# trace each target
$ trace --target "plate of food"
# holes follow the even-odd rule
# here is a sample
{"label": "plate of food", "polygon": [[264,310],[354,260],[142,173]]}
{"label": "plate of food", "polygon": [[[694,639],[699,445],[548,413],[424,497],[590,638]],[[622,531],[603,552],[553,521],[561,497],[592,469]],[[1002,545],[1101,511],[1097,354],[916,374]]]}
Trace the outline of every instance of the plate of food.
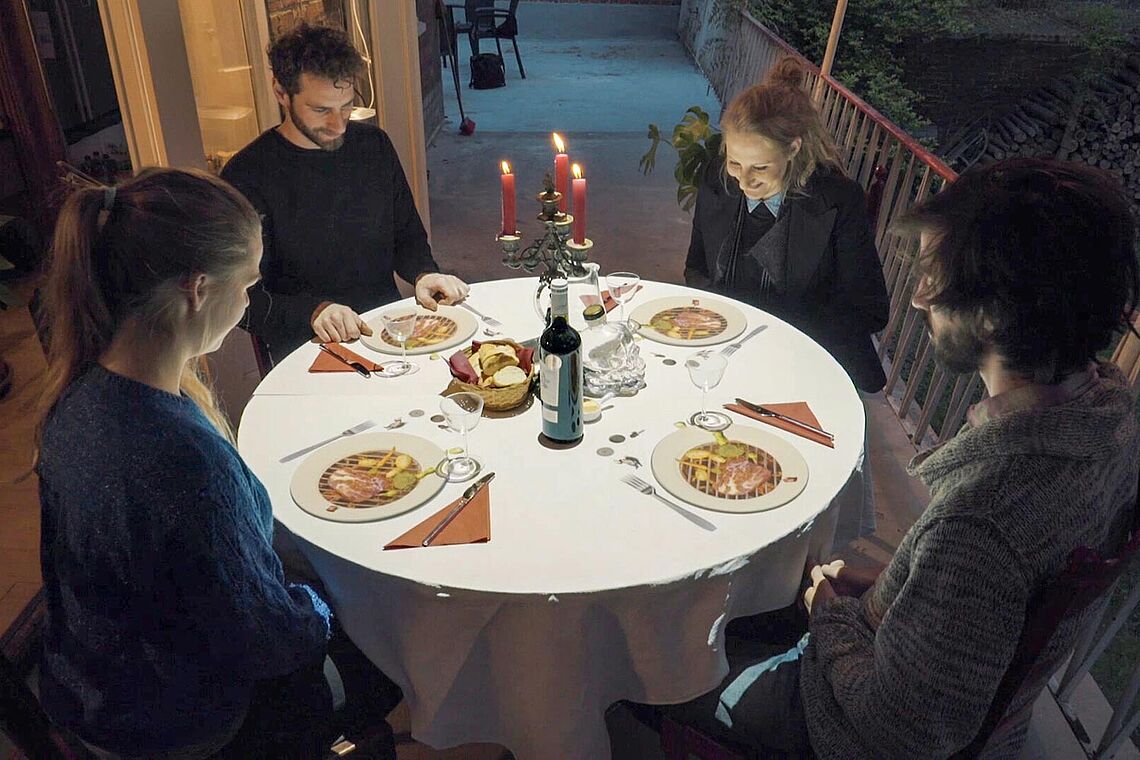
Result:
{"label": "plate of food", "polygon": [[[456,346],[471,338],[478,328],[478,322],[472,314],[464,309],[441,304],[432,312],[417,304],[415,308],[417,317],[413,332],[407,341],[407,353],[411,355],[432,353]],[[361,344],[379,353],[400,355],[402,351],[400,341],[386,331],[381,314],[367,321],[373,332],[373,336],[361,336]],[[404,313],[413,310],[408,306],[389,308],[386,312]]]}
{"label": "plate of food", "polygon": [[640,305],[631,313],[631,319],[640,324],[640,331],[646,338],[669,345],[700,347],[726,342],[740,335],[747,326],[747,319],[743,313],[728,303],[714,298],[696,297],[667,297],[653,300]]}
{"label": "plate of food", "polygon": [[722,432],[711,432],[690,426],[673,432],[658,443],[650,457],[653,473],[661,487],[677,498],[695,506],[722,512],[745,513],[764,511],[784,505],[800,494],[807,483],[808,469],[805,460],[790,443],[766,431],[747,426],[735,425]]}
{"label": "plate of food", "polygon": [[428,501],[443,487],[443,479],[434,474],[436,465],[444,458],[444,451],[431,442],[419,437],[400,433],[378,432],[344,438],[319,449],[301,462],[293,476],[290,487],[292,498],[301,509],[318,517],[339,522],[364,522],[384,519],[404,513]]}

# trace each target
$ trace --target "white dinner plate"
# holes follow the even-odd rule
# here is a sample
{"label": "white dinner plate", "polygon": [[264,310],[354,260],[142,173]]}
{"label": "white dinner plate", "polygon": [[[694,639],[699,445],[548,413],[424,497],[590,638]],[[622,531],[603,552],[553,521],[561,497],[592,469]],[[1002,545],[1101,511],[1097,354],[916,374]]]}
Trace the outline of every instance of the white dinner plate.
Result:
{"label": "white dinner plate", "polygon": [[640,333],[648,339],[669,345],[699,347],[719,344],[730,340],[741,334],[747,326],[747,319],[743,313],[730,304],[716,298],[683,296],[659,298],[639,305],[631,314],[631,318],[641,325]]}
{"label": "white dinner plate", "polygon": [[694,449],[718,444],[714,434],[696,427],[687,427],[673,432],[658,443],[651,456],[651,465],[654,476],[664,490],[688,504],[721,512],[744,513],[764,511],[784,505],[800,494],[806,485],[808,477],[807,463],[790,443],[766,431],[750,426],[733,424],[721,434],[731,443],[746,444],[746,451],[756,454],[757,463],[767,468],[773,475],[774,485],[765,484],[747,493],[729,496],[717,493],[715,487],[699,487],[700,481],[693,477],[700,468],[682,464],[683,456]]}
{"label": "white dinner plate", "polygon": [[[302,510],[331,521],[355,523],[386,519],[409,511],[431,499],[444,485],[443,479],[434,473],[425,474],[408,492],[394,498],[378,497],[354,504],[336,492],[327,482],[327,476],[336,469],[346,470],[356,467],[360,458],[380,461],[395,447],[397,454],[408,454],[414,461],[408,472],[420,472],[436,466],[444,457],[444,451],[431,442],[417,436],[391,432],[362,433],[338,440],[319,449],[302,461],[293,476],[290,486],[291,497]],[[381,475],[392,469],[393,457],[379,470]],[[369,473],[376,467],[367,467]]]}
{"label": "white dinner plate", "polygon": [[[439,304],[436,312],[432,312],[417,304],[415,308],[417,315],[415,333],[409,341],[407,355],[427,354],[444,350],[465,342],[476,332],[478,325],[476,318],[465,309]],[[373,331],[373,336],[361,336],[360,343],[373,350],[383,354],[401,355],[400,343],[385,332],[382,316],[378,315],[367,322]],[[397,306],[386,310],[386,312],[406,313],[412,309],[408,306]],[[419,343],[426,335],[428,341]]]}

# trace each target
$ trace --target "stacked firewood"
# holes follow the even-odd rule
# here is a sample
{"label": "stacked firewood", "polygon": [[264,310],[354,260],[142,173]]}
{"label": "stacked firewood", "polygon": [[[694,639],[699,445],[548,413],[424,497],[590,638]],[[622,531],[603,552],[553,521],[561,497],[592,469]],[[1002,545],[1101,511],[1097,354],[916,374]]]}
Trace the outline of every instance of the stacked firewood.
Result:
{"label": "stacked firewood", "polygon": [[1122,177],[1133,200],[1140,201],[1140,57],[1132,56],[1115,71],[1085,83],[1073,77],[1063,78],[1034,92],[1003,116],[992,121],[986,131],[986,146],[981,162],[1020,156],[1054,156],[1061,159],[1080,161],[1109,170]]}

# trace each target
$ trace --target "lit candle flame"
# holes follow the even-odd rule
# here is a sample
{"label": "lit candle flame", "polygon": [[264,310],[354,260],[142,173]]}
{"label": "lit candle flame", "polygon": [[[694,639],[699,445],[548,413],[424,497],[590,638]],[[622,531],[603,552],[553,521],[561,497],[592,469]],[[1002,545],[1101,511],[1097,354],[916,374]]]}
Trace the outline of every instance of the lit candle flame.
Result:
{"label": "lit candle flame", "polygon": [[583,175],[582,170],[580,164],[574,163],[572,166],[572,174],[575,179],[581,179]]}
{"label": "lit candle flame", "polygon": [[552,134],[552,139],[556,148],[559,153],[565,153],[565,144],[562,137],[556,132]]}
{"label": "lit candle flame", "polygon": [[509,163],[505,160],[501,162],[501,170],[504,175],[511,174],[511,167]]}

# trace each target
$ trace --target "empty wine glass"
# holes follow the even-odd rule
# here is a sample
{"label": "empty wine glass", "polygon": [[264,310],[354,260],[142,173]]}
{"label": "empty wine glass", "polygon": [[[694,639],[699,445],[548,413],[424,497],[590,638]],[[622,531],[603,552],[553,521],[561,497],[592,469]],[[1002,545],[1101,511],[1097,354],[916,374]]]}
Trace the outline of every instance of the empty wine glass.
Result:
{"label": "empty wine glass", "polygon": [[620,321],[625,323],[625,304],[630,301],[635,293],[641,277],[634,272],[616,272],[606,275],[606,281],[610,296],[620,305]]}
{"label": "empty wine glass", "polygon": [[444,397],[440,403],[440,409],[450,428],[463,434],[463,455],[452,458],[450,452],[437,471],[449,482],[462,482],[475,476],[481,470],[481,463],[471,456],[469,445],[469,432],[477,426],[484,408],[484,400],[479,394],[468,392],[460,392]]}
{"label": "empty wine glass", "polygon": [[731,424],[731,420],[724,413],[707,411],[707,392],[719,384],[727,366],[727,358],[718,352],[706,350],[695,353],[686,360],[685,365],[689,372],[691,381],[702,391],[701,411],[690,418],[690,423],[709,431],[717,431],[725,429]]}
{"label": "empty wine glass", "polygon": [[406,343],[413,334],[416,326],[417,312],[413,310],[409,312],[390,312],[382,315],[384,330],[393,338],[400,342],[402,350],[402,358],[400,362],[393,362],[385,365],[383,373],[387,376],[399,376],[413,371],[414,365],[407,361],[407,352]]}

